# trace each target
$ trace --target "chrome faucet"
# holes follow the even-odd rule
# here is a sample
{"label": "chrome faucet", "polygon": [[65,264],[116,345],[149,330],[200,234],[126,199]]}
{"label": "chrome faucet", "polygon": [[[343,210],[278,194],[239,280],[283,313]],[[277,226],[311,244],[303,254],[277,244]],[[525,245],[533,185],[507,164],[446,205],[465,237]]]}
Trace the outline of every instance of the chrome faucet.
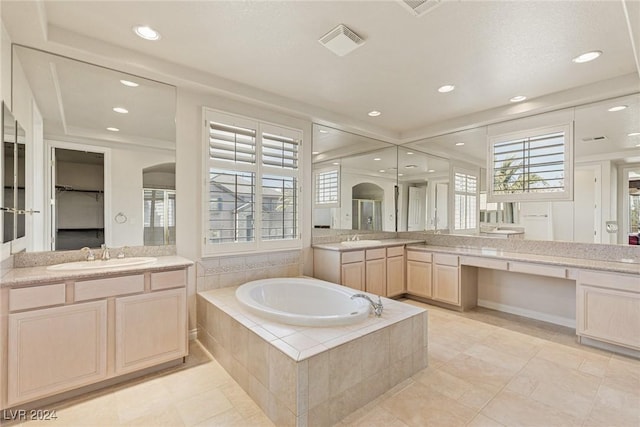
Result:
{"label": "chrome faucet", "polygon": [[85,247],[81,248],[81,251],[88,251],[87,253],[86,260],[89,261],[94,261],[95,259],[95,255],[92,249],[88,247]]}
{"label": "chrome faucet", "polygon": [[370,297],[364,294],[355,294],[350,297],[350,299],[358,298],[362,298],[368,300],[371,305],[374,311],[375,316],[377,317],[381,317],[383,310],[383,304],[382,304],[380,296],[378,297],[378,301],[377,303],[373,301]]}
{"label": "chrome faucet", "polygon": [[105,260],[105,261],[110,259],[110,255],[109,248],[105,245],[107,244],[102,244],[101,246],[102,252],[101,256],[101,260]]}
{"label": "chrome faucet", "polygon": [[347,240],[354,241],[359,241],[360,239],[359,235],[357,234],[353,235],[350,239]]}

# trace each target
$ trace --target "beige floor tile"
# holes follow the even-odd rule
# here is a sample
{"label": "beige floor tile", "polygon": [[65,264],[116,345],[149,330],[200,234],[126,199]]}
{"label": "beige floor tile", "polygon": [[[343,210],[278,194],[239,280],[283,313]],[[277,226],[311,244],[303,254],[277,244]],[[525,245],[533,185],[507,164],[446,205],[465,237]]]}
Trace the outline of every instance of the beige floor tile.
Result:
{"label": "beige floor tile", "polygon": [[172,404],[174,400],[171,394],[159,378],[156,378],[115,392],[117,411],[121,423],[126,423],[144,416],[152,416]]}
{"label": "beige floor tile", "polygon": [[504,427],[504,425],[480,413],[466,426],[468,427]]}
{"label": "beige floor tile", "polygon": [[488,363],[499,366],[510,372],[515,373],[522,369],[529,359],[529,357],[520,357],[508,354],[500,350],[484,344],[476,344],[465,351],[464,354],[474,357]]}
{"label": "beige floor tile", "polygon": [[348,423],[343,423],[343,425],[353,427],[406,427],[406,424],[398,418],[383,408],[377,407],[372,410],[365,413],[358,419]]}
{"label": "beige floor tile", "polygon": [[473,385],[453,375],[435,368],[427,368],[414,376],[413,379],[418,382],[433,390],[453,399],[458,399],[467,392],[473,389]]}
{"label": "beige floor tile", "polygon": [[468,407],[480,410],[501,391],[501,387],[496,387],[485,385],[475,385],[474,387],[467,391],[457,399],[458,402],[463,404]]}
{"label": "beige floor tile", "polygon": [[200,422],[194,427],[212,427],[243,426],[247,425],[246,420],[241,416],[239,412],[232,408],[231,409]]}
{"label": "beige floor tile", "polygon": [[464,425],[474,418],[477,412],[440,393],[435,392],[421,383],[415,382],[403,390],[382,403],[383,408],[409,426],[453,426]]}
{"label": "beige floor tile", "polygon": [[564,413],[561,411],[532,399],[523,396],[508,390],[505,390],[497,395],[480,413],[507,426],[533,426],[537,427],[546,426],[578,426],[582,424],[581,420]]}
{"label": "beige floor tile", "polygon": [[237,383],[233,382],[225,385],[220,388],[220,390],[231,403],[233,407],[243,418],[248,419],[258,415],[263,414],[263,412],[260,408],[242,388]]}
{"label": "beige floor tile", "polygon": [[135,419],[129,421],[121,425],[130,426],[153,427],[183,427],[184,425],[176,408],[170,405],[166,407],[153,411]]}
{"label": "beige floor tile", "polygon": [[208,391],[191,397],[174,404],[178,411],[185,426],[189,427],[197,424],[203,421],[233,408],[232,404],[226,397],[223,392],[218,389],[213,389]]}
{"label": "beige floor tile", "polygon": [[516,371],[483,360],[476,357],[464,354],[460,354],[439,368],[444,371],[476,386],[502,387],[506,385],[512,378]]}

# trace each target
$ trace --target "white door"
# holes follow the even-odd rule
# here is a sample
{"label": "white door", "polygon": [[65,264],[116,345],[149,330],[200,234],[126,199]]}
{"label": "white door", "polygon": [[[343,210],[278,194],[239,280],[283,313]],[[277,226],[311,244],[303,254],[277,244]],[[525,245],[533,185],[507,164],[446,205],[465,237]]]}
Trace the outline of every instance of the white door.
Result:
{"label": "white door", "polygon": [[408,231],[422,231],[425,229],[426,207],[426,187],[409,187],[407,227]]}
{"label": "white door", "polygon": [[600,177],[597,169],[589,166],[583,167],[576,167],[574,173],[574,234],[573,239],[575,242],[590,243],[597,243],[601,241],[601,237],[599,228],[600,220],[600,208],[599,185]]}

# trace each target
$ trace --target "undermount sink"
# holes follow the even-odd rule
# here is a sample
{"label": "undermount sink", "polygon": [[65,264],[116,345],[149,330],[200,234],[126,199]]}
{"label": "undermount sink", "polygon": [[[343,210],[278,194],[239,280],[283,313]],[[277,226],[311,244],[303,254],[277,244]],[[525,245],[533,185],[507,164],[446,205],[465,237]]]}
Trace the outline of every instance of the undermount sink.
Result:
{"label": "undermount sink", "polygon": [[380,240],[357,240],[353,241],[345,241],[341,242],[342,245],[350,247],[354,247],[369,246],[378,245],[382,243]]}
{"label": "undermount sink", "polygon": [[129,258],[116,258],[108,260],[81,261],[77,262],[72,262],[48,266],[46,270],[55,271],[82,271],[98,269],[104,269],[142,265],[152,263],[158,260],[154,257],[131,257]]}

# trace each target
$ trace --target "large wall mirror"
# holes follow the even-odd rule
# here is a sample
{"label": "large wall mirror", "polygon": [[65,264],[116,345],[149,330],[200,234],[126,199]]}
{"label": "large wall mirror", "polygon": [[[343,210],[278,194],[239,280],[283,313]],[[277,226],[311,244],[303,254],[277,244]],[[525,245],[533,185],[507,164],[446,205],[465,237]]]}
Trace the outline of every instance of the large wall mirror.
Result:
{"label": "large wall mirror", "polygon": [[[447,158],[453,168],[457,166],[479,171],[478,208],[479,229],[469,233],[502,238],[512,235],[534,240],[548,240],[616,244],[635,244],[638,240],[638,220],[640,209],[640,116],[640,94],[630,95],[534,116],[448,134],[409,143],[399,147],[400,157],[408,151],[418,151]],[[492,134],[547,126],[563,120],[573,121],[574,138],[573,151],[573,201],[515,202],[489,203],[486,197],[487,138]],[[451,232],[450,223],[436,228]],[[424,190],[411,190],[419,200]],[[452,212],[441,213],[437,216],[452,218]],[[411,212],[410,197],[404,205]],[[406,230],[414,229],[408,221]],[[454,205],[449,201],[449,210]],[[449,197],[453,194],[449,187]]]}
{"label": "large wall mirror", "polygon": [[3,218],[2,243],[12,242],[25,236],[25,220],[23,212],[25,208],[25,132],[23,128],[15,119],[8,107],[3,102],[2,109],[2,145],[0,149],[1,166],[3,183],[2,190],[2,214]]}
{"label": "large wall mirror", "polygon": [[313,124],[313,217],[314,235],[340,230],[381,231],[396,231],[395,201],[397,188],[397,149],[395,145],[325,126]]}
{"label": "large wall mirror", "polygon": [[[34,194],[42,196],[43,211],[37,218],[42,224],[44,242],[37,242],[33,247],[42,250],[78,249],[84,246],[96,247],[103,243],[113,247],[168,244],[175,244],[175,190],[175,126],[176,88],[170,85],[23,46],[13,45],[13,104],[32,97],[43,120],[43,140],[35,143],[33,156]],[[43,161],[44,170],[38,170],[38,161]]]}

